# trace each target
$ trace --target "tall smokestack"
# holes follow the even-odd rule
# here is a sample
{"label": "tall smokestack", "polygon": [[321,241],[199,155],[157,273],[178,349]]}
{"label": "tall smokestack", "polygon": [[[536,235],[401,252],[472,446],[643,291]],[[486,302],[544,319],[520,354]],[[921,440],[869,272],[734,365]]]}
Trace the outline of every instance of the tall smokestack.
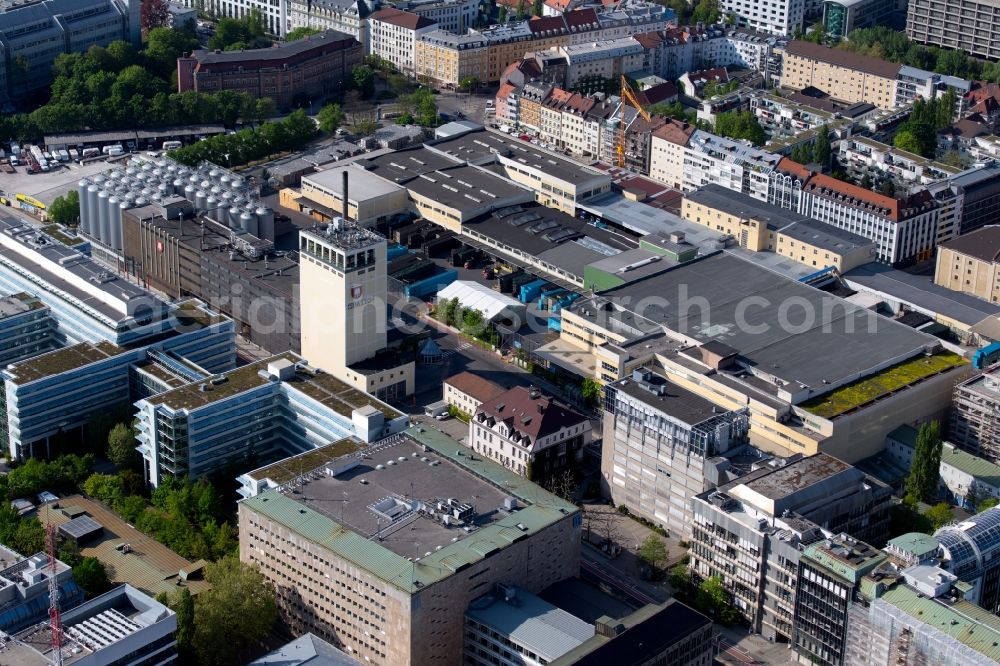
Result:
{"label": "tall smokestack", "polygon": [[349,208],[348,199],[348,172],[345,168],[342,173],[343,187],[343,217],[346,222],[349,218],[348,213]]}

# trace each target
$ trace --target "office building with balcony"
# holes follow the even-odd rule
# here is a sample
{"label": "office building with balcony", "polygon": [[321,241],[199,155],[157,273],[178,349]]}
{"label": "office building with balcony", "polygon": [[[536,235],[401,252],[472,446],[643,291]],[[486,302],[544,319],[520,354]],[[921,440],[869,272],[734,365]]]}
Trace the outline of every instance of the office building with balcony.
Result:
{"label": "office building with balcony", "polygon": [[690,536],[692,528],[691,498],[730,479],[727,475],[735,463],[757,461],[761,454],[747,445],[748,416],[745,410],[724,410],[646,368],[638,368],[631,377],[605,385],[602,455],[602,483],[616,505],[627,506],[630,512],[685,537]]}
{"label": "office building with balcony", "polygon": [[848,614],[853,603],[860,600],[859,589],[863,578],[869,575],[887,560],[887,554],[844,533],[809,545],[800,558],[798,576],[795,585],[795,613],[793,647],[800,660],[833,666],[848,666],[852,663],[846,659]]}
{"label": "office building with balcony", "polygon": [[29,294],[23,292],[0,298],[0,367],[55,349],[57,344],[56,323],[51,314],[50,308]]}
{"label": "office building with balcony", "polygon": [[502,582],[536,594],[553,582],[578,575],[582,518],[577,508],[433,429],[416,427],[371,448],[342,465],[339,459],[300,475],[300,481],[281,490],[269,490],[239,503],[240,558],[256,567],[275,585],[282,622],[294,633],[313,632],[364,663],[393,665],[461,662],[465,643],[464,617],[472,601]]}
{"label": "office building with balcony", "polygon": [[326,373],[307,365],[301,357],[289,352],[145,398],[137,403],[139,453],[143,456],[147,482],[157,487],[165,475],[197,477],[210,474],[227,467],[246,467],[312,451],[352,436],[361,442],[371,442],[403,429],[409,424],[406,416]]}
{"label": "office building with balcony", "polygon": [[859,470],[831,456],[819,454],[806,458],[778,459],[757,465],[747,474],[714,490],[699,494],[692,499],[693,531],[690,568],[700,577],[720,576],[734,597],[734,602],[754,629],[770,639],[780,642],[792,642],[798,560],[805,547],[830,534],[844,533],[877,539],[888,528],[891,488],[868,477]]}

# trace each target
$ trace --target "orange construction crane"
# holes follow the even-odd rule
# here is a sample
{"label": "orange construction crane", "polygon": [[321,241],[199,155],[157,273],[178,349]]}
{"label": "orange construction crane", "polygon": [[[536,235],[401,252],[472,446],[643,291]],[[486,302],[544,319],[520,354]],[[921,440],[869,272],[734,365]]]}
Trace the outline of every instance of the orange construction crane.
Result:
{"label": "orange construction crane", "polygon": [[635,93],[629,84],[626,76],[622,75],[620,79],[621,101],[618,141],[616,146],[617,158],[617,166],[624,169],[625,163],[625,111],[626,103],[630,104],[647,122],[651,120],[650,114],[644,110]]}

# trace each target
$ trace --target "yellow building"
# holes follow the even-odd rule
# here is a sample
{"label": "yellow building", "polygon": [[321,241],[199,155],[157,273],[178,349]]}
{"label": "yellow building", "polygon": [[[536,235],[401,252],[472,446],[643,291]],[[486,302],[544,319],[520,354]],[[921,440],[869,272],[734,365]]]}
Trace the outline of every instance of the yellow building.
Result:
{"label": "yellow building", "polygon": [[991,225],[963,235],[955,239],[939,245],[935,275],[935,284],[957,291],[970,294],[993,303],[1000,303],[1000,225]]}
{"label": "yellow building", "polygon": [[[311,215],[319,221],[328,221],[335,216],[340,216],[369,228],[385,222],[393,215],[405,212],[408,204],[406,189],[380,178],[352,165],[342,168],[323,171],[302,177],[300,193],[293,190],[282,190],[281,205]],[[346,211],[343,203],[346,172],[347,176],[348,202]]]}
{"label": "yellow building", "polygon": [[733,237],[740,247],[756,252],[771,251],[809,267],[819,270],[831,267],[842,273],[873,260],[875,247],[873,242],[861,236],[815,220],[789,210],[774,206],[714,184],[710,184],[685,195],[681,213],[683,218]]}
{"label": "yellow building", "polygon": [[896,81],[901,65],[853,52],[831,48],[803,41],[792,41],[785,48],[781,81],[782,87],[794,90],[801,90],[811,86],[819,89],[837,100],[849,103],[867,102],[884,109],[891,109],[896,107]]}
{"label": "yellow building", "polygon": [[486,82],[487,68],[487,42],[480,34],[457,35],[443,30],[437,30],[418,37],[415,43],[415,70],[418,77],[426,77],[437,83],[457,87],[465,77],[474,77]]}

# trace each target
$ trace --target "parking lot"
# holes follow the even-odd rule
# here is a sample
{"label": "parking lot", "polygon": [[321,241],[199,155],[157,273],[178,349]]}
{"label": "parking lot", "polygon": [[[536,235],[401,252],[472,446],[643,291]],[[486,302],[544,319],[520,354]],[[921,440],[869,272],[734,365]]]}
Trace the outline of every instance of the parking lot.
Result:
{"label": "parking lot", "polygon": [[60,163],[58,167],[47,173],[30,174],[24,166],[16,167],[15,174],[0,173],[0,189],[10,194],[24,194],[38,199],[48,205],[56,198],[75,188],[80,178],[97,174],[111,168],[105,159],[101,159],[81,165],[72,162]]}

